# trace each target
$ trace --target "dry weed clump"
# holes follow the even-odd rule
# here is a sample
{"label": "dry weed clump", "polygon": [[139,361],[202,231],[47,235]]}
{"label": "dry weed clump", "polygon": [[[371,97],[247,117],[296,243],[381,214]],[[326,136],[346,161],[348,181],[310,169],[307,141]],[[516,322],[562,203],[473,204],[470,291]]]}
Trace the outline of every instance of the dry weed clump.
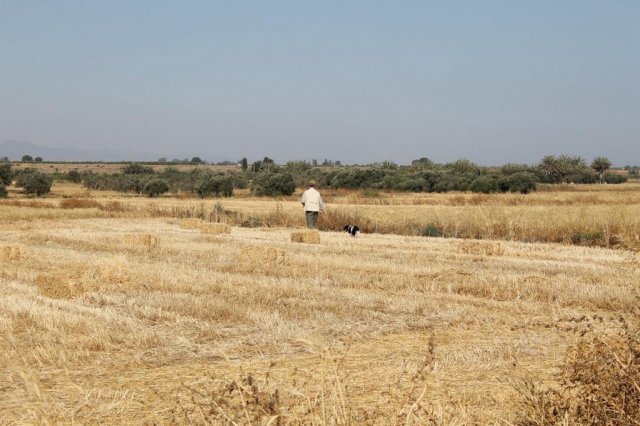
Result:
{"label": "dry weed clump", "polygon": [[25,254],[24,249],[20,246],[3,246],[0,250],[0,257],[5,261],[11,261],[13,262],[20,261],[24,258]]}
{"label": "dry weed clump", "polygon": [[479,255],[492,256],[499,256],[504,255],[505,251],[504,247],[502,244],[495,242],[483,242],[469,241],[465,241],[458,244],[458,251],[465,254]]}
{"label": "dry weed clump", "polygon": [[[336,358],[328,348],[307,348],[313,352],[317,351],[318,359],[310,360],[308,368],[295,369],[293,376],[283,378],[271,370],[277,363],[271,363],[263,378],[250,373],[242,375],[236,380],[215,377],[211,374],[189,383],[183,383],[183,388],[176,394],[176,403],[172,410],[172,421],[176,423],[219,424],[251,424],[274,425],[302,424],[319,425],[394,424],[451,424],[455,422],[445,414],[438,412],[427,394],[427,381],[435,367],[435,347],[431,336],[423,354],[416,361],[403,359],[398,371],[393,371],[393,376],[380,381],[378,398],[365,404],[358,404],[351,392],[361,384],[352,383],[353,379],[345,370],[350,361],[346,354]],[[391,401],[398,405],[390,406]],[[300,341],[304,345],[310,342]]]}
{"label": "dry weed clump", "polygon": [[240,259],[245,262],[256,263],[266,267],[281,266],[288,266],[290,262],[289,253],[285,250],[274,247],[264,246],[246,246],[242,248],[240,255]]}
{"label": "dry weed clump", "polygon": [[281,417],[280,398],[278,389],[273,390],[269,389],[264,390],[266,386],[260,387],[252,375],[248,374],[240,380],[227,382],[217,380],[213,377],[209,377],[196,383],[183,385],[190,392],[189,401],[178,401],[172,412],[174,423],[201,424],[251,424],[276,425],[284,424]]}
{"label": "dry weed clump", "polygon": [[[623,317],[613,321],[617,328],[615,332],[611,332],[611,323],[602,331],[596,331],[592,324],[588,324],[580,341],[568,350],[567,357],[561,372],[559,389],[545,388],[526,378],[517,388],[524,399],[521,424],[532,425],[569,424],[613,424],[636,425],[640,424],[640,336],[637,330],[633,330]],[[598,317],[599,322],[603,321],[602,317]]]}
{"label": "dry weed clump", "polygon": [[79,275],[76,273],[63,271],[62,271],[38,275],[35,280],[38,289],[41,295],[54,299],[72,299],[82,294],[86,291],[85,287],[82,282]]}
{"label": "dry weed clump", "polygon": [[149,234],[144,233],[142,234],[130,234],[124,235],[123,240],[125,243],[145,246],[150,249],[158,246],[159,242],[158,238],[154,236]]}
{"label": "dry weed clump", "polygon": [[306,230],[302,231],[295,231],[291,233],[291,242],[301,243],[316,244],[320,244],[320,236],[318,231],[314,230]]}
{"label": "dry weed clump", "polygon": [[94,199],[82,198],[69,198],[61,200],[59,204],[60,208],[65,209],[88,208],[99,208],[102,206],[99,202]]}

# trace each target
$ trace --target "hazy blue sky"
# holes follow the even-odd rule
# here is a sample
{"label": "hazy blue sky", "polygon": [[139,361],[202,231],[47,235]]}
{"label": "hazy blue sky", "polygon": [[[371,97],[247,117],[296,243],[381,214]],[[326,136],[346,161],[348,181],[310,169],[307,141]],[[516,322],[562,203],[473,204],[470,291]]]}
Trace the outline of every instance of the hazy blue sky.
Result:
{"label": "hazy blue sky", "polygon": [[388,160],[404,163],[423,156],[442,162],[465,157],[483,164],[538,161],[545,154],[575,154],[588,158],[606,154],[616,165],[640,164],[640,0],[372,1],[63,1],[0,0],[0,141],[17,140],[46,146],[99,147],[151,152],[172,158],[202,155],[209,161],[270,156],[278,161],[323,158],[361,163]]}

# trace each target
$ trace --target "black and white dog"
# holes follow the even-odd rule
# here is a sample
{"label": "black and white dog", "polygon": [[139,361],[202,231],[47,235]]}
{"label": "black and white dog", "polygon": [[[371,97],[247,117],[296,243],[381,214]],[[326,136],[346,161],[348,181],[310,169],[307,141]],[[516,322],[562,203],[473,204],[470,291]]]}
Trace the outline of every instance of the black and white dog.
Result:
{"label": "black and white dog", "polygon": [[360,232],[359,227],[355,225],[345,225],[343,228],[343,230],[350,234],[352,237],[356,237]]}

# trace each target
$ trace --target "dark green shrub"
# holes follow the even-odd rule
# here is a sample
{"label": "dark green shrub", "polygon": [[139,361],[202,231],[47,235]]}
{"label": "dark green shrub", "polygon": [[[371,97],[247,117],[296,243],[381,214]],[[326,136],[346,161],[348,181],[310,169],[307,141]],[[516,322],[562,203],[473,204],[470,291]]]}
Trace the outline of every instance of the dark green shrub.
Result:
{"label": "dark green shrub", "polygon": [[420,179],[413,178],[409,178],[400,182],[395,188],[396,189],[401,191],[416,192],[420,192],[424,191],[425,185],[424,181]]}
{"label": "dark green shrub", "polygon": [[25,168],[27,169],[17,170],[14,174],[15,185],[19,187],[24,187],[26,183],[32,174],[37,173],[38,173],[36,169],[30,168]]}
{"label": "dark green shrub", "polygon": [[121,170],[125,174],[153,174],[154,172],[153,168],[136,163],[130,163]]}
{"label": "dark green shrub", "polygon": [[230,176],[213,176],[203,181],[195,187],[195,191],[199,196],[203,198],[211,195],[229,197],[233,195],[233,182]]}
{"label": "dark green shrub", "polygon": [[11,163],[0,163],[0,183],[6,185],[10,185],[12,180]]}
{"label": "dark green shrub", "polygon": [[255,194],[259,196],[276,196],[283,195],[288,196],[293,194],[295,190],[295,186],[293,178],[291,174],[284,172],[276,172],[274,173],[261,173],[254,180],[252,189]]}
{"label": "dark green shrub", "polygon": [[568,183],[585,184],[592,184],[597,182],[597,177],[594,173],[589,170],[585,170],[573,174],[567,175],[564,180]]}
{"label": "dark green shrub", "polygon": [[463,191],[467,191],[471,182],[474,179],[468,175],[446,174],[442,174],[433,186],[433,191],[436,192]]}
{"label": "dark green shrub", "polygon": [[497,180],[493,176],[483,175],[485,176],[480,176],[473,180],[469,186],[469,190],[473,192],[480,193],[492,193],[497,191],[498,187]]}
{"label": "dark green shrub", "polygon": [[0,198],[6,198],[8,194],[5,186],[1,181],[0,183]]}
{"label": "dark green shrub", "polygon": [[513,192],[519,192],[525,194],[536,190],[536,182],[537,180],[535,175],[531,173],[527,172],[519,172],[511,175],[507,177],[504,183],[508,186],[508,191]]}
{"label": "dark green shrub", "polygon": [[435,225],[433,224],[427,224],[421,233],[422,236],[433,237],[442,237],[443,233],[441,229]]}
{"label": "dark green shrub", "polygon": [[619,174],[609,173],[604,175],[604,182],[608,183],[609,184],[618,184],[622,183],[627,182],[628,178],[626,176]]}
{"label": "dark green shrub", "polygon": [[38,196],[41,196],[50,192],[52,181],[51,177],[39,172],[34,172],[27,176],[23,186],[23,192],[26,194],[34,194]]}
{"label": "dark green shrub", "polygon": [[169,188],[167,182],[161,179],[155,179],[146,183],[143,189],[143,193],[150,197],[157,197],[162,194],[168,192]]}
{"label": "dark green shrub", "polygon": [[71,182],[76,183],[80,183],[82,179],[81,175],[78,170],[73,169],[69,171],[66,176],[66,179]]}
{"label": "dark green shrub", "polygon": [[121,192],[129,192],[142,193],[146,184],[147,184],[148,180],[143,177],[139,177],[135,175],[125,175],[123,176],[116,176],[116,182],[115,189]]}

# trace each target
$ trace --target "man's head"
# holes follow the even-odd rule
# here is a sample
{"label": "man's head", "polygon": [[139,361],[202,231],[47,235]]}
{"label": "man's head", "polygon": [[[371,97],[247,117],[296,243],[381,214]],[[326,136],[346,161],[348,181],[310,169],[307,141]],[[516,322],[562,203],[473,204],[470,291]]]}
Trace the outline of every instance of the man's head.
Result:
{"label": "man's head", "polygon": [[310,188],[314,188],[316,184],[314,180],[310,180],[308,184],[308,185]]}

